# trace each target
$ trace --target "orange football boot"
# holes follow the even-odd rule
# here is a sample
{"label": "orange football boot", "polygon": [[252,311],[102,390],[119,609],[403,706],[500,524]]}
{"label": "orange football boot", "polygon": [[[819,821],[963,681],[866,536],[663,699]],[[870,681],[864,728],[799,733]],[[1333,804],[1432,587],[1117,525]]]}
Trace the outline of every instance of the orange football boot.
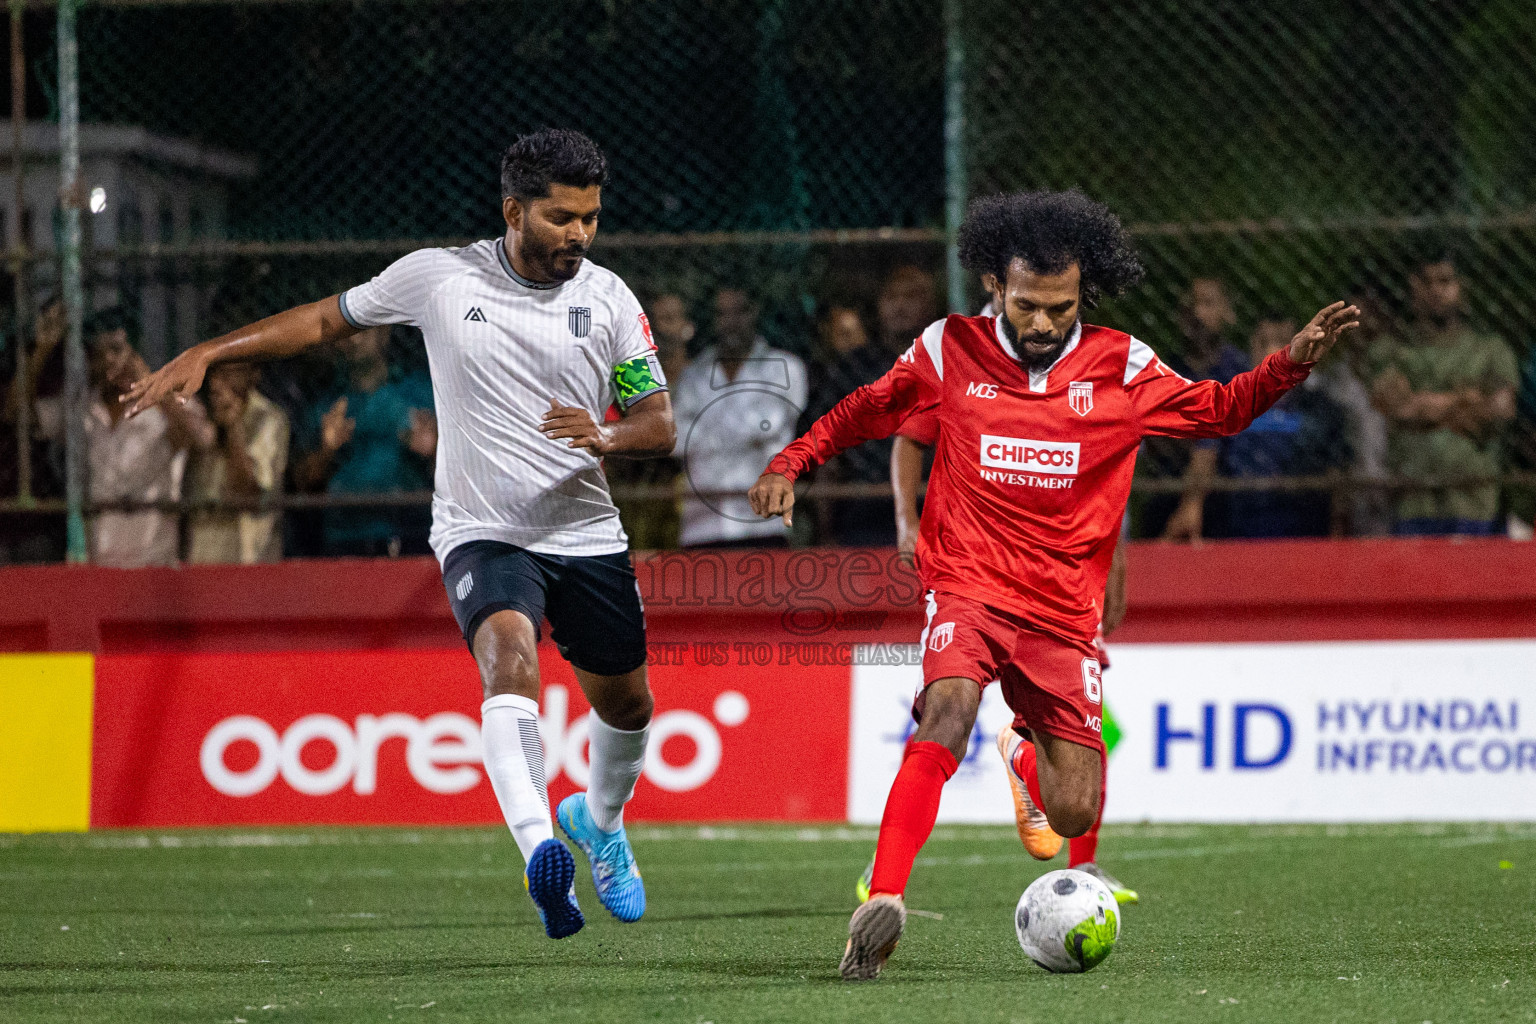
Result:
{"label": "orange football boot", "polygon": [[1014,768],[1014,755],[1024,741],[1010,725],[1003,728],[997,736],[997,747],[1005,765],[1012,792],[1017,832],[1028,853],[1037,860],[1050,860],[1059,853],[1064,840],[1051,827],[1043,810],[1037,806],[1031,798],[1026,783]]}

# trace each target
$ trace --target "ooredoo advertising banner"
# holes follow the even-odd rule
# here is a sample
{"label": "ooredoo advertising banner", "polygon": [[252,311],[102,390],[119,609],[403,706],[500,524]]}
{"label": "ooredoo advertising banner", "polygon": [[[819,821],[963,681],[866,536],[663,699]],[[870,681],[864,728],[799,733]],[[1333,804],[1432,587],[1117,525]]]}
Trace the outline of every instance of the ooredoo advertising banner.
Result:
{"label": "ooredoo advertising banner", "polygon": [[[476,823],[502,820],[480,763],[478,674],[468,654],[460,651],[120,655],[98,659],[90,822],[96,826],[138,826],[312,823]],[[730,663],[729,653],[704,643],[651,668],[657,703],[649,754],[631,809],[634,820],[839,820],[846,808],[848,712],[847,667],[814,665],[787,672],[774,665]],[[544,678],[541,726],[552,802],[587,784],[587,704],[570,670],[552,647],[540,651]]]}
{"label": "ooredoo advertising banner", "polygon": [[[1105,738],[1110,750],[1107,820],[1216,821],[1536,820],[1536,640],[1114,646],[1103,681]],[[480,763],[478,675],[467,653],[455,651],[193,654],[102,657],[97,661],[90,821],[97,826],[319,823],[489,823],[501,820]],[[877,823],[912,727],[909,704],[921,676],[917,647],[904,644],[864,645],[826,663],[740,657],[727,645],[684,645],[651,667],[658,708],[649,755],[631,812],[632,820],[841,820]],[[994,736],[1011,718],[996,687],[988,687],[967,755],[943,794],[941,821],[1009,822],[1012,801]],[[551,649],[541,652],[545,675],[541,725],[554,800],[587,782],[587,705],[568,666]]]}

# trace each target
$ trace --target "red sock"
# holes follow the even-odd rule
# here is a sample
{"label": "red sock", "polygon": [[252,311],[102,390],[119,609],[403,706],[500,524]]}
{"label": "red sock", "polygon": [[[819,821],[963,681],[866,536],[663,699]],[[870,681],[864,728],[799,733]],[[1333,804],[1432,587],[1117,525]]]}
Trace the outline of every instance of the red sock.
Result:
{"label": "red sock", "polygon": [[1101,786],[1099,814],[1090,830],[1082,836],[1069,840],[1069,867],[1076,867],[1082,864],[1095,861],[1099,830],[1102,820],[1107,780],[1103,780],[1101,775]]}
{"label": "red sock", "polygon": [[1019,745],[1014,754],[1013,763],[1014,769],[1024,780],[1031,799],[1038,808],[1044,809],[1037,769],[1037,754],[1034,742],[1026,740]]}
{"label": "red sock", "polygon": [[870,889],[871,894],[903,894],[916,856],[935,826],[943,784],[957,771],[958,764],[953,754],[940,743],[925,741],[909,743],[900,769],[889,794],[881,823]]}
{"label": "red sock", "polygon": [[1075,868],[1081,865],[1095,860],[1101,818],[1094,823],[1088,832],[1083,835],[1069,840],[1069,867]]}

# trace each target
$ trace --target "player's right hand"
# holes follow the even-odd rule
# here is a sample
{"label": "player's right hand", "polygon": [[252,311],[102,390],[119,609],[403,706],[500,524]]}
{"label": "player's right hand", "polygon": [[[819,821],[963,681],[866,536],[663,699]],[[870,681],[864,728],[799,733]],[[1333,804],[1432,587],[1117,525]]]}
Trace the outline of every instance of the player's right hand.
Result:
{"label": "player's right hand", "polygon": [[189,349],[170,361],[159,370],[140,377],[127,387],[120,396],[119,401],[131,404],[126,415],[130,418],[173,397],[183,401],[197,392],[202,385],[208,366],[207,358],[199,351],[200,346]]}
{"label": "player's right hand", "polygon": [[763,473],[748,492],[748,497],[754,512],[765,519],[776,515],[781,516],[786,527],[792,526],[792,511],[795,499],[793,482],[783,475],[776,473]]}

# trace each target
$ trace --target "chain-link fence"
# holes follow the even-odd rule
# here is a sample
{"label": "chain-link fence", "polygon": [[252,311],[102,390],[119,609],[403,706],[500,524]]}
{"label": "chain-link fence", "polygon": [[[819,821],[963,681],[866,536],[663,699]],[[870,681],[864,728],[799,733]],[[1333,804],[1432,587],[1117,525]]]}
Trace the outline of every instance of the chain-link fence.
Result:
{"label": "chain-link fence", "polygon": [[[773,0],[594,0],[557,4],[398,0],[215,3],[120,1],[82,5],[77,16],[85,305],[123,308],[133,342],[151,365],[225,329],[356,284],[410,249],[498,235],[497,162],[516,133],[551,124],[583,128],[606,148],[613,171],[594,259],[620,273],[650,309],[673,308],[681,361],[711,343],[716,292],[741,287],[756,305],[765,341],[806,361],[809,414],[872,377],[944,303],[980,306],[982,290],[945,263],[958,198],[1011,188],[1081,186],[1132,224],[1149,267],[1147,285],[1093,315],[1137,334],[1191,374],[1223,376],[1326,301],[1346,294],[1369,303],[1371,333],[1244,446],[1149,445],[1141,461],[1133,525],[1142,534],[1190,530],[1190,507],[1203,508],[1202,533],[1367,533],[1388,530],[1403,516],[1501,522],[1510,511],[1530,519],[1531,434],[1499,403],[1527,354],[1536,305],[1536,147],[1527,126],[1536,114],[1536,15],[1518,0],[1338,3],[907,0],[868,4]],[[15,13],[25,124],[7,162],[23,194],[5,218],[16,297],[3,365],[25,367],[39,309],[59,290],[59,36],[52,6]],[[6,558],[57,555],[62,460],[13,400],[0,465],[9,494],[30,474],[30,498],[5,504]],[[283,493],[335,493],[335,483],[298,468],[323,441],[325,414],[349,387],[341,360],[328,352],[268,369],[260,386],[292,424]],[[819,479],[799,541],[875,541],[892,536],[884,449],[847,457]],[[1402,367],[1417,391],[1473,391],[1456,441],[1403,455],[1370,400],[1378,378]],[[1476,379],[1413,358],[1433,318],[1413,298],[1414,273],[1449,255],[1462,288],[1461,330],[1445,335],[1487,363]],[[638,543],[672,544],[687,476],[661,465],[610,468]],[[289,553],[326,551],[324,512],[286,515]],[[386,352],[394,378],[415,380],[426,371],[418,340],[397,331]],[[44,398],[59,390],[57,366],[31,368]],[[1433,486],[1466,477],[1499,481],[1478,488]]]}

